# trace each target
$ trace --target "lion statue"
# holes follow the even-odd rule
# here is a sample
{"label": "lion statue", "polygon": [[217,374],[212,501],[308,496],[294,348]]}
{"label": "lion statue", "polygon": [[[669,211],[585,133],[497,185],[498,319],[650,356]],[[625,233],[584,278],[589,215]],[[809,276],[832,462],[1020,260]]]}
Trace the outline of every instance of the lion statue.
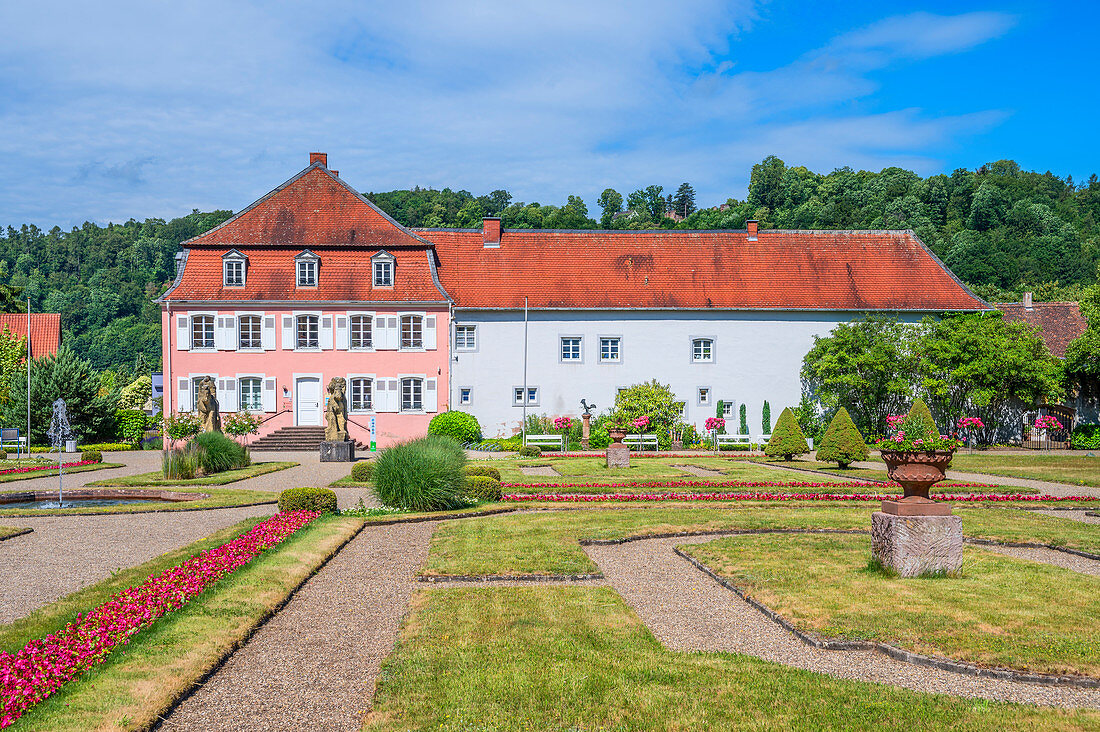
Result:
{"label": "lion statue", "polygon": [[348,411],[346,396],[346,380],[341,377],[333,377],[327,386],[328,396],[325,412],[326,423],[325,436],[325,442],[343,442],[349,439],[347,415]]}

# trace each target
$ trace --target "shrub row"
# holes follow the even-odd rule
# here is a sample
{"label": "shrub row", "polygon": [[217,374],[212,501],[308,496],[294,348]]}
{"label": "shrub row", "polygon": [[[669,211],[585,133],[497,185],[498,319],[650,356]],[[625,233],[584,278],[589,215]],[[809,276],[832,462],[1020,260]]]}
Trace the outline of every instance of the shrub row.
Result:
{"label": "shrub row", "polygon": [[1087,450],[1096,449],[1100,449],[1100,424],[1094,424],[1092,425],[1078,425],[1073,431],[1071,435],[1071,447],[1074,449],[1083,449]]}
{"label": "shrub row", "polygon": [[103,461],[102,453],[97,450],[89,450],[87,449],[81,452],[81,461],[99,463]]}
{"label": "shrub row", "polygon": [[369,483],[373,477],[374,465],[372,461],[363,460],[355,463],[352,467],[351,474],[352,480],[359,483]]}
{"label": "shrub row", "polygon": [[323,513],[337,513],[337,495],[331,490],[326,488],[310,487],[301,487],[284,490],[280,493],[278,501],[279,512],[298,511],[317,511]]}

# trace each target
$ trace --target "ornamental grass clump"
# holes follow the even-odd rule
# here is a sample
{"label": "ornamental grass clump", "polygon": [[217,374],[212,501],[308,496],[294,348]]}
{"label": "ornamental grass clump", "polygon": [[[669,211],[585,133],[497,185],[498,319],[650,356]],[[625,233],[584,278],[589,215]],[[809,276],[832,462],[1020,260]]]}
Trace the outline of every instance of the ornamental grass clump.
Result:
{"label": "ornamental grass clump", "polygon": [[765,450],[765,454],[769,457],[781,457],[789,462],[794,455],[809,453],[809,447],[805,437],[791,409],[786,407],[781,414],[771,434],[771,438]]}
{"label": "ornamental grass clump", "polygon": [[38,640],[32,640],[16,653],[0,652],[0,729],[10,726],[29,709],[51,695],[64,684],[90,668],[105,661],[116,646],[127,643],[131,637],[164,615],[185,605],[209,586],[247,564],[265,550],[282,542],[316,518],[316,512],[301,511],[279,514],[254,526],[250,531],[218,547],[209,549],[162,573],[148,578],[143,584],[121,591],[87,614],[79,615],[61,630]]}
{"label": "ornamental grass clump", "polygon": [[195,437],[187,446],[198,454],[198,463],[203,473],[208,475],[245,467],[251,464],[250,456],[245,448],[235,441],[218,432],[205,432]]}
{"label": "ornamental grass clump", "polygon": [[845,408],[841,407],[831,421],[817,448],[816,456],[819,461],[826,462],[836,462],[840,468],[846,468],[853,462],[864,460],[869,458],[869,451],[865,440]]}
{"label": "ornamental grass clump", "polygon": [[449,437],[430,436],[398,444],[381,451],[375,461],[373,492],[384,506],[414,511],[431,511],[446,510],[467,505],[465,494],[465,454],[460,445]]}

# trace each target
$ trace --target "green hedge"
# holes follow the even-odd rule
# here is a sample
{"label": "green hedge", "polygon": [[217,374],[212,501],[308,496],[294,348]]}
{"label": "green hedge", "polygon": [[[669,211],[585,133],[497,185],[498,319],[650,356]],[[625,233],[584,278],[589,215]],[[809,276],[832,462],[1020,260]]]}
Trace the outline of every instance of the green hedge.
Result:
{"label": "green hedge", "polygon": [[374,466],[373,462],[364,460],[355,463],[351,470],[351,477],[353,481],[361,483],[369,483],[373,476]]}
{"label": "green hedge", "polygon": [[95,450],[84,450],[81,454],[81,461],[92,461],[96,463],[101,463],[103,459],[101,451]]}
{"label": "green hedge", "polygon": [[455,410],[438,414],[430,420],[428,434],[450,437],[462,444],[477,442],[481,441],[481,430],[477,419],[472,414]]}
{"label": "green hedge", "polygon": [[503,494],[501,481],[492,477],[485,475],[467,475],[465,482],[466,495],[473,499],[481,501],[500,501]]}
{"label": "green hedge", "polygon": [[301,510],[318,511],[324,513],[337,513],[337,495],[331,490],[326,488],[310,487],[300,487],[284,490],[279,494],[278,507],[280,511],[292,511]]}
{"label": "green hedge", "polygon": [[519,457],[523,457],[527,458],[532,457],[541,457],[542,451],[540,447],[533,445],[527,445],[519,448],[518,453]]}
{"label": "green hedge", "polygon": [[[125,443],[94,443],[92,444],[80,445],[81,450],[98,450],[103,452],[114,451],[126,451],[133,450],[135,446]],[[56,452],[55,448],[48,446],[35,446],[28,449],[30,453],[43,453]]]}
{"label": "green hedge", "polygon": [[1090,425],[1078,425],[1073,431],[1071,435],[1071,445],[1073,449],[1083,449],[1087,450],[1096,449],[1100,449],[1100,424],[1092,424]]}
{"label": "green hedge", "polygon": [[464,473],[468,476],[487,476],[499,481],[501,480],[501,475],[499,469],[489,466],[471,466],[469,465],[464,468]]}

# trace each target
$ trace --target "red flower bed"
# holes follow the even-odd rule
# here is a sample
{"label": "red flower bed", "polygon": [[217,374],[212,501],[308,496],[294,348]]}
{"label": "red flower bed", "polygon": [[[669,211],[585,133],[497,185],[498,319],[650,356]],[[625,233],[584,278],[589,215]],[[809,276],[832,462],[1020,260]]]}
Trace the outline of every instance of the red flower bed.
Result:
{"label": "red flower bed", "polygon": [[[752,487],[785,488],[867,488],[900,487],[896,482],[845,481],[841,482],[833,481],[814,482],[804,481],[746,481],[738,480],[718,481],[696,480],[650,480],[646,481],[573,483],[568,482],[550,483],[502,483],[502,488],[548,489],[580,488],[593,489],[723,487],[747,488]],[[994,484],[982,483],[951,482],[947,484],[953,487],[990,489],[1000,487]]]}
{"label": "red flower bed", "polygon": [[130,637],[162,616],[183,606],[213,583],[237,570],[268,548],[280,543],[315,519],[320,513],[309,511],[278,513],[244,534],[218,547],[209,549],[158,575],[151,576],[141,585],[119,592],[101,606],[77,618],[63,629],[42,639],[30,641],[18,653],[0,653],[0,728],[8,727],[30,708],[87,669],[105,660],[115,646],[127,643]]}
{"label": "red flower bed", "polygon": [[[849,501],[878,501],[898,498],[897,494],[855,494],[739,492],[735,493],[673,493],[627,494],[618,493],[586,494],[573,493],[559,494],[552,493],[538,494],[507,494],[502,497],[501,501],[529,502],[534,501],[561,502],[612,502],[635,501]],[[935,496],[936,500],[956,502],[999,502],[1016,501],[1047,502],[1097,500],[1088,496],[1068,496],[1001,494],[944,494]]]}
{"label": "red flower bed", "polygon": [[[40,465],[23,467],[0,470],[0,475],[22,473],[46,470],[54,470],[58,467],[56,463],[47,463]],[[85,460],[87,461],[78,461],[70,463],[63,463],[61,467],[68,468],[89,465],[98,463],[98,461]]]}

